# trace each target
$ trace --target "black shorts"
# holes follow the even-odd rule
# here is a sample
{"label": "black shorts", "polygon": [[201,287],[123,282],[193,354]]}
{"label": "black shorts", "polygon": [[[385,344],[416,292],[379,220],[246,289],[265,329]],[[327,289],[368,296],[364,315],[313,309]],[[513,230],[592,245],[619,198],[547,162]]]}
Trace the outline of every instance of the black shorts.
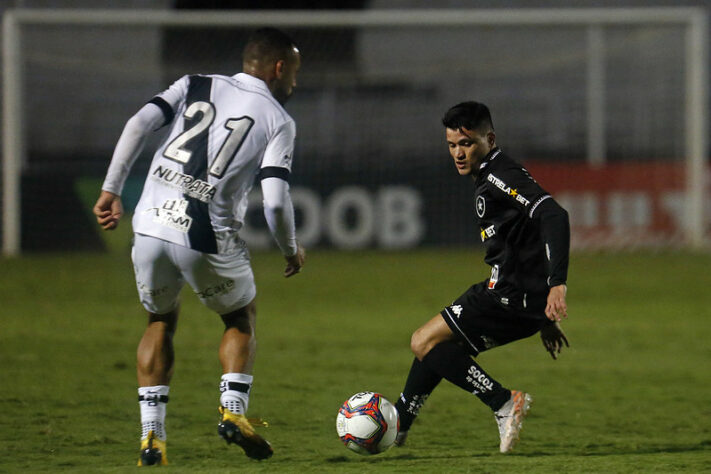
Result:
{"label": "black shorts", "polygon": [[441,314],[445,321],[456,336],[460,338],[466,348],[474,355],[494,347],[506,344],[513,341],[529,337],[539,331],[548,321],[543,311],[537,312],[522,312],[504,305],[486,288],[486,282],[481,282],[472,286],[451,305],[444,308]]}

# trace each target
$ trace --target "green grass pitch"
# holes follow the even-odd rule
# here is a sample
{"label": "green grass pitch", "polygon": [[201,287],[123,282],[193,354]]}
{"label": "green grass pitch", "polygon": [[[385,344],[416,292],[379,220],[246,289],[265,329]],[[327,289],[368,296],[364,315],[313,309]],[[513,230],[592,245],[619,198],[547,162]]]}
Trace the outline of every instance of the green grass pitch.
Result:
{"label": "green grass pitch", "polygon": [[[227,445],[216,435],[219,375],[217,346],[222,330],[219,318],[206,309],[186,290],[175,344],[177,355],[167,420],[169,465],[162,472],[492,472],[699,472],[711,470],[711,281],[708,276],[710,255],[681,253],[572,254],[568,296],[570,319],[563,324],[572,346],[554,362],[536,336],[480,355],[480,363],[505,386],[531,392],[535,401],[516,450],[508,455],[498,454],[498,434],[493,415],[476,398],[445,382],[434,392],[411,431],[407,446],[367,458],[348,452],[335,435],[335,417],[340,404],[355,391],[376,390],[395,402],[410,366],[409,338],[412,331],[487,273],[480,252],[464,250],[425,250],[405,253],[312,251],[303,274],[286,281],[281,275],[284,261],[274,253],[257,253],[252,257],[258,286],[258,354],[249,415],[267,419],[271,425],[261,431],[276,449],[272,459],[260,463],[247,459],[237,447]],[[0,472],[128,472],[136,469],[139,429],[134,366],[136,346],[146,322],[137,300],[129,259],[126,253],[100,255],[70,254],[3,259],[0,291]]]}

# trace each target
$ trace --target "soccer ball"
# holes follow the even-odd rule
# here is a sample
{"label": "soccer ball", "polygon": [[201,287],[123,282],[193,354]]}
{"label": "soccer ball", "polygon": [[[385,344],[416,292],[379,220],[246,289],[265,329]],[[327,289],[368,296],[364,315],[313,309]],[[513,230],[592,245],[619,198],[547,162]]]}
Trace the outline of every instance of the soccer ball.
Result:
{"label": "soccer ball", "polygon": [[344,402],[337,415],[336,426],[338,435],[347,448],[359,454],[368,455],[381,453],[391,447],[395,440],[399,427],[399,418],[396,408],[383,396],[374,392],[362,392],[354,395]]}

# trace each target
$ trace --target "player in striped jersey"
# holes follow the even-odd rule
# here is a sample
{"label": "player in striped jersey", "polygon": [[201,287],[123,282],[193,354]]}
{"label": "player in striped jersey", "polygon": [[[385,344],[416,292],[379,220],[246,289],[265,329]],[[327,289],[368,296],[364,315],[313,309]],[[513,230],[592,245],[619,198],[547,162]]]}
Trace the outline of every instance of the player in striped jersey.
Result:
{"label": "player in striped jersey", "polygon": [[149,314],[148,325],[137,350],[137,374],[142,426],[141,456],[138,465],[166,464],[165,413],[174,358],[172,340],[177,324],[180,290],[186,281],[206,306],[221,315],[225,328],[218,353],[222,367],[219,434],[230,443],[239,444],[250,458],[263,459],[272,456],[271,445],[257,434],[245,416],[253,378],[251,373],[255,355],[256,290],[247,248],[239,235],[247,208],[247,197],[256,178],[260,178],[266,221],[286,261],[285,277],[296,275],[304,264],[305,253],[296,240],[293,208],[288,185],[294,148],[295,124],[283,106],[294,90],[300,65],[300,53],[289,36],[274,28],[263,28],[252,33],[243,51],[243,72],[234,76],[210,75],[186,75],[145,104],[127,123],[117,143],[99,198],[94,208],[98,223],[106,230],[115,229],[123,213],[120,195],[129,172],[150,133],[164,126],[171,127],[166,138],[156,150],[133,218],[134,240],[132,254],[139,297]]}

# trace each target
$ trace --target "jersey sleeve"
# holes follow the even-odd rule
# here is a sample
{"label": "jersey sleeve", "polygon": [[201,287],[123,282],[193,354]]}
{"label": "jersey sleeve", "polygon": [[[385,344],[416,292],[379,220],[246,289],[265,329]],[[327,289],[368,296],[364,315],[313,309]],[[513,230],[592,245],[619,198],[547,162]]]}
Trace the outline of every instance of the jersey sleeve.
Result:
{"label": "jersey sleeve", "polygon": [[189,84],[189,76],[186,75],[177,80],[167,89],[153,97],[148,103],[154,104],[160,108],[163,114],[164,120],[161,127],[170,124],[173,120],[180,106],[185,100],[187,96]]}
{"label": "jersey sleeve", "polygon": [[273,177],[262,179],[261,183],[263,198],[264,213],[268,226],[273,237],[284,255],[289,257],[297,253],[297,246],[295,234],[295,226],[293,205],[290,196],[289,189],[289,185],[285,180],[277,179]]}
{"label": "jersey sleeve", "polygon": [[149,103],[144,105],[141,109],[128,120],[117,143],[103,184],[101,189],[119,195],[122,191],[126,180],[134,163],[144,147],[147,138],[159,125],[163,119],[161,112],[154,104]]}
{"label": "jersey sleeve", "polygon": [[560,206],[553,198],[543,200],[535,210],[533,219],[538,219],[540,223],[541,237],[544,243],[548,265],[548,285],[551,287],[566,283],[569,263],[570,233],[569,219],[567,211]]}
{"label": "jersey sleeve", "polygon": [[290,120],[281,125],[267,145],[261,165],[260,175],[260,179],[275,177],[288,181],[291,170],[292,159],[294,150],[294,142],[296,134],[296,128],[294,122]]}

